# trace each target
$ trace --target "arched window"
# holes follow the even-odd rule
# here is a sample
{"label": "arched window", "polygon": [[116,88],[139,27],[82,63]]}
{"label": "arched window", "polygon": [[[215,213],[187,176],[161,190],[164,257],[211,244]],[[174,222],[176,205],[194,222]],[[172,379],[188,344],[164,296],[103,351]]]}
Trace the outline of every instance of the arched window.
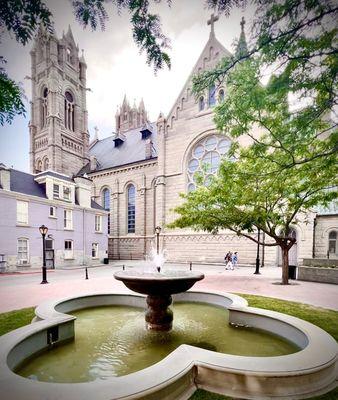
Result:
{"label": "arched window", "polygon": [[338,253],[337,250],[338,250],[337,245],[337,239],[338,235],[337,231],[331,231],[329,234],[328,250],[329,254],[336,254]]}
{"label": "arched window", "polygon": [[209,185],[213,176],[217,173],[222,157],[226,156],[231,145],[231,141],[222,135],[211,135],[199,141],[193,148],[188,159],[187,172],[188,181],[187,185],[187,189],[189,192],[196,189],[196,185],[200,178],[203,185]]}
{"label": "arched window", "polygon": [[202,95],[199,99],[199,111],[205,110],[204,109],[205,105],[205,101],[203,96]]}
{"label": "arched window", "polygon": [[218,102],[221,103],[224,101],[224,91],[222,88],[219,92],[218,98]]}
{"label": "arched window", "polygon": [[47,118],[48,102],[47,104],[48,93],[48,89],[46,88],[44,88],[43,93],[41,109],[41,123],[42,127],[44,127],[46,126]]}
{"label": "arched window", "polygon": [[44,170],[48,170],[49,166],[49,162],[48,158],[45,158],[44,161]]}
{"label": "arched window", "polygon": [[216,101],[215,90],[216,92],[215,87],[215,85],[213,84],[209,87],[209,91],[208,102],[209,107],[213,107],[215,105]]}
{"label": "arched window", "polygon": [[36,165],[36,173],[42,172],[42,162],[41,160],[37,160]]}
{"label": "arched window", "polygon": [[64,113],[64,122],[65,128],[74,131],[74,99],[72,94],[68,91],[66,91],[65,94]]}
{"label": "arched window", "polygon": [[66,59],[68,63],[71,63],[71,50],[72,49],[68,48],[66,50]]}
{"label": "arched window", "polygon": [[[110,190],[107,188],[105,188],[102,192],[102,205],[103,207],[106,211],[110,211]],[[108,215],[108,234],[110,234],[110,212]]]}
{"label": "arched window", "polygon": [[136,193],[134,185],[129,185],[127,191],[127,201],[128,205],[127,214],[127,232],[130,233],[135,233],[135,193]]}

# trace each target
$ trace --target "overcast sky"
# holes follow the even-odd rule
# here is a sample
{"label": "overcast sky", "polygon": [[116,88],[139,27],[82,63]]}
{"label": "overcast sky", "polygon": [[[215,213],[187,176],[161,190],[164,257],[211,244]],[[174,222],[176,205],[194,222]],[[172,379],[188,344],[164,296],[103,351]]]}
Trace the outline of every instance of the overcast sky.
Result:
{"label": "overcast sky", "polygon": [[[170,9],[165,2],[153,7],[161,16],[163,31],[171,40],[171,53],[172,69],[160,71],[155,76],[151,67],[146,65],[144,54],[140,55],[137,46],[133,43],[129,14],[125,11],[120,17],[111,4],[106,4],[110,15],[105,31],[83,30],[75,20],[70,2],[66,0],[46,1],[53,14],[57,36],[61,37],[63,29],[66,32],[69,24],[72,29],[75,41],[84,52],[87,65],[87,85],[92,91],[87,93],[87,105],[89,116],[89,130],[92,138],[95,126],[99,127],[99,138],[109,136],[115,128],[115,112],[125,93],[132,104],[135,98],[137,105],[142,96],[150,119],[153,122],[161,111],[166,115],[175,101],[208,39],[210,27],[206,24],[211,12],[205,8],[203,0],[174,0]],[[29,172],[29,137],[28,124],[30,116],[28,107],[31,94],[30,81],[23,78],[30,75],[30,55],[31,43],[24,47],[18,44],[13,38],[2,36],[1,53],[8,61],[6,67],[10,77],[22,83],[27,97],[26,106],[27,112],[26,117],[16,117],[13,123],[0,128],[0,162],[18,169]],[[244,11],[235,9],[229,18],[222,16],[215,24],[215,33],[217,38],[228,50],[233,51],[234,40],[240,35],[240,20],[244,14],[247,21],[246,28],[248,38],[248,28],[252,17],[251,10]]]}

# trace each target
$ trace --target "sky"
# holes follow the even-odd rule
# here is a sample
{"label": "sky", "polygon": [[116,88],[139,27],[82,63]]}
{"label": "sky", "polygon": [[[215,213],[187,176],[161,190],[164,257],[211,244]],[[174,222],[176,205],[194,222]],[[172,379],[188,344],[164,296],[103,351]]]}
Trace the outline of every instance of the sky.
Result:
{"label": "sky", "polygon": [[[53,14],[54,26],[58,37],[71,26],[74,38],[80,49],[84,49],[84,54],[87,64],[87,87],[91,89],[87,94],[88,123],[91,138],[94,134],[94,127],[98,126],[99,139],[108,136],[115,130],[115,115],[117,107],[121,104],[125,93],[132,104],[135,100],[137,104],[143,97],[150,121],[155,121],[160,113],[168,114],[206,43],[209,37],[210,27],[206,24],[212,12],[206,9],[203,0],[173,0],[170,8],[165,1],[153,6],[153,10],[161,15],[162,30],[171,41],[170,53],[172,66],[170,70],[166,69],[160,71],[155,75],[153,69],[146,64],[145,54],[141,54],[133,40],[129,14],[125,11],[119,16],[113,5],[108,3],[106,7],[109,12],[109,18],[104,31],[99,30],[84,29],[76,22],[70,0],[51,0],[46,2]],[[7,61],[6,68],[10,78],[22,83],[25,93],[26,116],[16,116],[12,124],[0,127],[0,161],[11,167],[24,171],[29,172],[29,102],[31,95],[31,81],[25,77],[30,76],[30,51],[33,43],[23,46],[18,43],[6,33],[1,38],[1,53]],[[221,16],[215,24],[215,33],[218,40],[230,51],[234,51],[234,44],[240,33],[240,21],[243,15],[247,21],[246,28],[247,39],[250,39],[249,28],[253,10],[234,9],[229,17]]]}

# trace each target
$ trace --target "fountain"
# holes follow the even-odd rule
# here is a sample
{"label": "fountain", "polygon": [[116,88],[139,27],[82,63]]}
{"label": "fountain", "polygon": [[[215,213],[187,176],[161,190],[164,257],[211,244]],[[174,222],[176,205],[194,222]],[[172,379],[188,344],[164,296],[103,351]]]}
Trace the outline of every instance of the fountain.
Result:
{"label": "fountain", "polygon": [[[184,292],[188,290],[198,281],[204,279],[204,274],[198,272],[184,271],[163,271],[163,265],[165,261],[165,252],[159,252],[159,241],[157,237],[157,252],[153,248],[151,252],[151,257],[155,272],[141,272],[132,270],[116,272],[114,275],[115,279],[122,281],[128,288],[135,292],[147,295],[146,301],[147,305],[147,310],[145,315],[146,327],[148,330],[161,331],[169,331],[172,329],[173,311],[169,308],[172,303],[172,295]],[[158,236],[161,229],[158,226],[156,232]]]}

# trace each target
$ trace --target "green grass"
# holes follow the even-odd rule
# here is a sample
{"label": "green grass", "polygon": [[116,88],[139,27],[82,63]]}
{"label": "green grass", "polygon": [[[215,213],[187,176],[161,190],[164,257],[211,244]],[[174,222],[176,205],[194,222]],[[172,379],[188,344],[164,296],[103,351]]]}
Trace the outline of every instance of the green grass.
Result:
{"label": "green grass", "polygon": [[[303,319],[316,325],[327,331],[338,341],[338,312],[295,302],[281,300],[273,298],[252,295],[238,294],[248,301],[249,306],[267,309],[287,314]],[[10,331],[26,325],[30,323],[34,316],[34,308],[23,309],[0,314],[0,336]],[[233,398],[201,390],[197,390],[189,400],[230,400]],[[332,391],[324,395],[313,398],[310,400],[334,400],[338,399],[338,387]]]}
{"label": "green grass", "polygon": [[29,308],[26,308],[19,310],[12,311],[0,314],[0,336],[5,334],[10,331],[16,329],[25,325],[29,324],[34,317],[35,316],[33,307]]}

